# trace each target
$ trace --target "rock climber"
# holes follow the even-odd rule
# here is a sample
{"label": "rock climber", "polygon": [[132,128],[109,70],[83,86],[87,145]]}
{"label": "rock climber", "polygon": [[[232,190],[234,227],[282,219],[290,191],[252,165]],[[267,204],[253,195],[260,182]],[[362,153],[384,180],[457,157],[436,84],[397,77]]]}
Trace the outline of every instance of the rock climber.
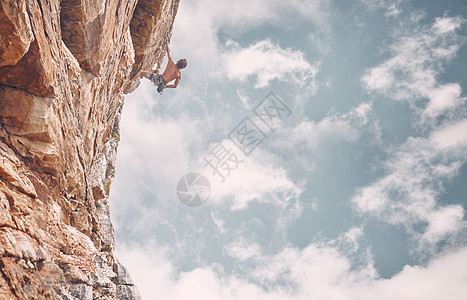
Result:
{"label": "rock climber", "polygon": [[[144,77],[148,79],[154,83],[154,85],[158,86],[157,90],[161,95],[164,88],[176,88],[181,80],[181,74],[180,70],[185,68],[187,65],[187,59],[183,58],[174,63],[170,55],[170,51],[168,41],[166,42],[166,48],[168,59],[167,65],[162,75],[160,74],[160,70],[158,69],[151,71],[139,70],[131,80],[135,80],[140,77]],[[176,81],[172,84],[167,84],[174,80]]]}

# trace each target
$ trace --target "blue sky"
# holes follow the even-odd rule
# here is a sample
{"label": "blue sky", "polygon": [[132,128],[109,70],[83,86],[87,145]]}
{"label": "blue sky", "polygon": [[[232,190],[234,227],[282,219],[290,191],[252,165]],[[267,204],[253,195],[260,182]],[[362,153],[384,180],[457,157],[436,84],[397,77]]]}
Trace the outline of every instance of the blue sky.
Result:
{"label": "blue sky", "polygon": [[[187,57],[188,65],[176,90],[166,90],[161,97],[148,80],[142,80],[138,89],[126,97],[122,118],[115,180],[111,190],[111,210],[116,233],[118,256],[131,273],[144,299],[458,299],[467,294],[467,224],[465,215],[467,188],[467,113],[465,93],[467,69],[466,27],[467,5],[462,1],[363,0],[357,1],[307,0],[280,1],[253,0],[247,1],[183,0],[175,22],[171,45],[173,59]],[[190,172],[202,172],[210,182],[211,194],[206,203],[195,208],[185,206],[177,199],[176,186],[181,177]],[[290,111],[268,128],[253,111],[272,91]],[[257,126],[264,138],[247,156],[230,139],[245,119]],[[231,172],[223,178],[206,164],[221,147],[229,152]]]}

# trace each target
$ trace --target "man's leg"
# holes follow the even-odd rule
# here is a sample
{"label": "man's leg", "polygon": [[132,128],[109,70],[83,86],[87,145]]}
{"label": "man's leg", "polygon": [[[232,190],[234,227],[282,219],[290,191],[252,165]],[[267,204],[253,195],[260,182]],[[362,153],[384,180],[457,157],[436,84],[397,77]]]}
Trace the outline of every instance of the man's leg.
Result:
{"label": "man's leg", "polygon": [[141,77],[145,77],[145,78],[149,79],[150,77],[151,72],[149,71],[142,71],[144,70],[140,71],[140,75]]}
{"label": "man's leg", "polygon": [[141,70],[137,72],[132,79],[129,80],[133,81],[141,77],[144,77],[149,79],[149,74],[147,73],[151,73],[150,72],[142,70]]}

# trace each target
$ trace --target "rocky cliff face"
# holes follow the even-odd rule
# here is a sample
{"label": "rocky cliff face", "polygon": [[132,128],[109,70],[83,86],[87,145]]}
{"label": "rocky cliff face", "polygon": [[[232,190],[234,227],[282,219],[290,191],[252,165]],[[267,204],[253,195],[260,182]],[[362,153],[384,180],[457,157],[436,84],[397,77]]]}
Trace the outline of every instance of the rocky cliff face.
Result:
{"label": "rocky cliff face", "polygon": [[114,175],[114,167],[119,136],[119,119],[125,93],[134,88],[128,80],[140,68],[149,69],[164,57],[163,44],[171,29],[180,0],[0,0],[0,299],[138,299],[139,295],[127,272],[114,255],[114,234],[110,220],[108,199],[110,185]]}

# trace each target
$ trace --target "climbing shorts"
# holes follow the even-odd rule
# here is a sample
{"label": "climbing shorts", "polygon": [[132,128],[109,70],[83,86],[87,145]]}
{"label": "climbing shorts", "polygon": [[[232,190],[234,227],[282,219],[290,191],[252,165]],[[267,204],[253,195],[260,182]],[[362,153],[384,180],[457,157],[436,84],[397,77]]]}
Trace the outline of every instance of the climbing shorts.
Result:
{"label": "climbing shorts", "polygon": [[162,75],[160,74],[155,73],[151,72],[149,76],[149,80],[153,82],[154,84],[158,86],[157,91],[161,94],[166,85],[166,83]]}

